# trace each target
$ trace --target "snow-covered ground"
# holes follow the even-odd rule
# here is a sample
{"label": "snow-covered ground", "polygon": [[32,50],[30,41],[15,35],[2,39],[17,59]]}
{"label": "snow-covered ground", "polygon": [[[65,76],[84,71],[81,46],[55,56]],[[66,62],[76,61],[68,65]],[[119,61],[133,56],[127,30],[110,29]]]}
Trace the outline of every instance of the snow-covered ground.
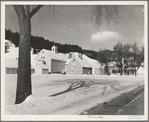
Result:
{"label": "snow-covered ground", "polygon": [[144,70],[145,72],[144,67],[139,67],[138,71],[137,72],[138,75],[144,75]]}
{"label": "snow-covered ground", "polygon": [[[130,91],[139,86],[144,84],[144,76],[136,76],[138,77],[132,76],[108,76],[104,75],[100,76],[93,76],[62,75],[50,75],[46,74],[48,75],[32,75],[32,95],[27,98],[23,103],[14,106],[16,87],[17,75],[6,75],[5,86],[5,99],[6,109],[5,113],[8,114],[39,114],[46,115],[44,114],[61,115],[76,115],[80,113],[82,111],[97,105],[97,104],[102,103],[118,96],[122,94]],[[84,81],[84,84],[78,88],[65,92],[66,93],[61,93],[69,88],[69,86],[76,82],[81,83],[79,82]],[[49,96],[55,94],[60,92],[61,94],[54,96]]]}

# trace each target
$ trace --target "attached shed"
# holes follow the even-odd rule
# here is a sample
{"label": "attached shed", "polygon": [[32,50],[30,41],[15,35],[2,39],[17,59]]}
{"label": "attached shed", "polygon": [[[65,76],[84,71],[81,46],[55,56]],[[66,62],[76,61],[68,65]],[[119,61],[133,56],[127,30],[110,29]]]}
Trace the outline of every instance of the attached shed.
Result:
{"label": "attached shed", "polygon": [[35,74],[48,74],[48,70],[49,71],[47,67],[45,66],[47,65],[41,64],[37,64],[35,68]]}
{"label": "attached shed", "polygon": [[14,57],[14,59],[8,58],[10,59],[6,58],[5,59],[5,64],[6,70],[6,74],[17,74],[18,68],[18,59],[17,61]]}

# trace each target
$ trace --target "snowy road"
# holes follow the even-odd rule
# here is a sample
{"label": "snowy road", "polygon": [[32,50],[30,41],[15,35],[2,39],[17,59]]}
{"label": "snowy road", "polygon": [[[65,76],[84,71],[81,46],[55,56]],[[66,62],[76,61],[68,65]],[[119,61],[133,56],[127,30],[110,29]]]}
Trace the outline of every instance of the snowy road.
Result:
{"label": "snowy road", "polygon": [[[56,75],[45,75],[41,76],[33,75],[32,77],[33,91],[33,95],[29,97],[21,104],[17,105],[13,105],[14,100],[15,96],[15,86],[10,90],[9,91],[6,87],[6,105],[7,105],[6,109],[6,113],[9,114],[40,114],[44,115],[48,114],[55,115],[76,115],[80,114],[81,111],[86,110],[97,105],[98,104],[103,103],[123,94],[121,93],[126,93],[144,84],[144,80],[143,76],[136,76],[138,77],[130,76],[78,76]],[[6,78],[6,85],[8,85],[10,81],[10,79],[14,79],[13,83],[17,81],[15,81],[15,76],[9,76],[7,77]],[[9,95],[8,97],[7,95],[8,93]],[[9,101],[12,100],[11,102]]]}
{"label": "snowy road", "polygon": [[102,104],[100,104],[94,107],[89,109],[90,110],[86,110],[80,113],[82,115],[144,115],[144,86],[140,86],[135,89],[127,93],[123,94],[122,95],[117,97],[118,98],[115,98],[108,102],[106,102]]}

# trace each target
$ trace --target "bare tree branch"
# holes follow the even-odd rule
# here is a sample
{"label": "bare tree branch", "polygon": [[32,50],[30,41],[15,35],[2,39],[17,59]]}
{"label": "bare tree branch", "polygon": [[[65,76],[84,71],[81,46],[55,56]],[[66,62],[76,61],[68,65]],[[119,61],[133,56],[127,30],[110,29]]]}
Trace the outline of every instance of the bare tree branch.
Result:
{"label": "bare tree branch", "polygon": [[30,13],[30,18],[36,13],[37,13],[42,6],[45,6],[43,5],[39,5],[35,7]]}

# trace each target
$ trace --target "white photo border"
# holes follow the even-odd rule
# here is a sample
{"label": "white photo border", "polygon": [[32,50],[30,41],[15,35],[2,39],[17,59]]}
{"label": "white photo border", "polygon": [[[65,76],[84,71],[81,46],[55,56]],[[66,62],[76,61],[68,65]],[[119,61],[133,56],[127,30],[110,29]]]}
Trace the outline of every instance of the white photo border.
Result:
{"label": "white photo border", "polygon": [[[147,1],[2,1],[1,4],[1,120],[13,121],[36,121],[53,121],[51,120],[60,121],[85,121],[115,121],[120,120],[118,121],[124,120],[131,121],[142,120],[148,120],[148,5]],[[34,5],[36,4],[41,5],[86,5],[131,5],[143,5],[144,7],[144,41],[145,53],[144,51],[145,57],[145,73],[144,77],[145,81],[145,91],[144,96],[145,94],[144,106],[145,104],[144,111],[144,115],[139,115],[141,116],[135,115],[100,115],[104,117],[102,118],[89,118],[85,115],[6,115],[4,111],[5,109],[5,57],[4,47],[5,41],[5,16],[5,5],[18,5],[22,4]]]}

